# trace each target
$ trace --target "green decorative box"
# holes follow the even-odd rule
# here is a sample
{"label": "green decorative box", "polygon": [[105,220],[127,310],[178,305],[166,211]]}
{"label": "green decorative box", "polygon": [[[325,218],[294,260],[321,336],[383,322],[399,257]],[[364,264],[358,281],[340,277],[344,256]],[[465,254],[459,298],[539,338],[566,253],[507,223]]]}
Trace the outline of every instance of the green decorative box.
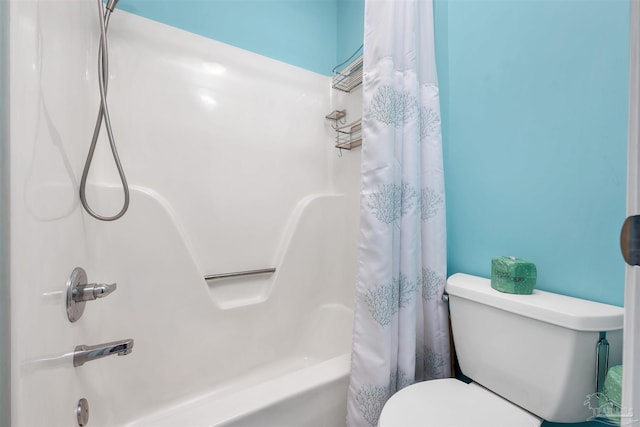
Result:
{"label": "green decorative box", "polygon": [[603,413],[614,423],[619,425],[623,414],[621,412],[621,399],[622,365],[618,365],[612,367],[609,369],[605,379],[603,391],[604,397],[600,397],[599,406]]}
{"label": "green decorative box", "polygon": [[491,287],[502,292],[514,294],[531,294],[535,286],[537,277],[537,270],[535,264],[529,261],[512,257],[497,257],[492,259],[491,278]]}

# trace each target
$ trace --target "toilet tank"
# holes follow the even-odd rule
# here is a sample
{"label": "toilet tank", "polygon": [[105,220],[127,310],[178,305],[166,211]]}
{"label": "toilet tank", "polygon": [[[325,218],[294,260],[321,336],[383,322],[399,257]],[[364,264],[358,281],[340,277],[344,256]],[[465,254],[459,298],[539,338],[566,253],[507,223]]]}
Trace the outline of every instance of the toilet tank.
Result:
{"label": "toilet tank", "polygon": [[569,423],[584,421],[595,414],[585,403],[595,391],[596,347],[602,331],[610,345],[609,366],[621,364],[623,315],[623,308],[537,290],[530,295],[518,295],[502,293],[491,288],[490,280],[465,274],[454,274],[447,281],[446,290],[449,295],[451,319],[455,348],[462,373],[491,391],[548,421]]}

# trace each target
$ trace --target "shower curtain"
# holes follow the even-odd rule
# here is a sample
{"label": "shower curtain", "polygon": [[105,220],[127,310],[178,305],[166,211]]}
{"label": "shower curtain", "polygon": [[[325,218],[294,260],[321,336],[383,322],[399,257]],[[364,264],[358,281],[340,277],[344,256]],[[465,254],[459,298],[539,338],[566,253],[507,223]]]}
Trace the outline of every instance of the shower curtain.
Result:
{"label": "shower curtain", "polygon": [[384,403],[398,390],[417,381],[450,376],[449,334],[447,305],[443,298],[446,275],[446,242],[444,185],[439,101],[434,50],[433,4],[431,0],[365,0],[365,16],[361,216],[351,372],[349,389],[347,422],[350,427],[376,426]]}

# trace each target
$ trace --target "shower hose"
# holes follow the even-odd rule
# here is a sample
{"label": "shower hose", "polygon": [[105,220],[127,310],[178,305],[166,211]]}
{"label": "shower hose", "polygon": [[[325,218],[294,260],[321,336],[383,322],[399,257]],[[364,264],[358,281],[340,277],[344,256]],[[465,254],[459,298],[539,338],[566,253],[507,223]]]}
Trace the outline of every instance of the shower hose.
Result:
{"label": "shower hose", "polygon": [[[100,105],[90,147],[84,167],[80,185],[80,198],[83,208],[93,217],[102,221],[113,221],[122,217],[126,212],[129,206],[129,190],[125,175],[119,158],[113,133],[106,99],[108,82],[108,58],[107,31],[110,17],[118,0],[109,0],[104,10],[102,0],[97,0],[99,12],[100,30],[101,35],[98,53],[98,83],[100,95]],[[116,214],[112,216],[102,216],[93,211],[89,205],[86,198],[86,191],[87,179],[93,158],[98,138],[102,125],[103,119],[114,161],[121,181],[124,194],[124,201],[121,210]]]}

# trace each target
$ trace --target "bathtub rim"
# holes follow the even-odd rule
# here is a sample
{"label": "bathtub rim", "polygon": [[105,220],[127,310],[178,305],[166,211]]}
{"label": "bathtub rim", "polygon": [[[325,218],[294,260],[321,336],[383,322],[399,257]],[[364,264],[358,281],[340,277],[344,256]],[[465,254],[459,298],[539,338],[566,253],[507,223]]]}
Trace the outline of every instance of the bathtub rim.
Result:
{"label": "bathtub rim", "polygon": [[[250,386],[230,393],[224,396],[219,396],[222,392],[218,389],[210,390],[169,407],[161,409],[134,420],[127,422],[123,427],[148,427],[160,425],[171,425],[179,420],[184,425],[195,427],[216,426],[222,426],[254,414],[269,407],[283,402],[289,398],[339,381],[348,376],[350,372],[351,354],[348,352],[320,362]],[[192,417],[207,416],[206,420],[202,420],[196,424],[190,422],[192,418],[184,417],[188,413]],[[247,397],[254,403],[247,408]],[[161,420],[168,424],[158,424]]]}

